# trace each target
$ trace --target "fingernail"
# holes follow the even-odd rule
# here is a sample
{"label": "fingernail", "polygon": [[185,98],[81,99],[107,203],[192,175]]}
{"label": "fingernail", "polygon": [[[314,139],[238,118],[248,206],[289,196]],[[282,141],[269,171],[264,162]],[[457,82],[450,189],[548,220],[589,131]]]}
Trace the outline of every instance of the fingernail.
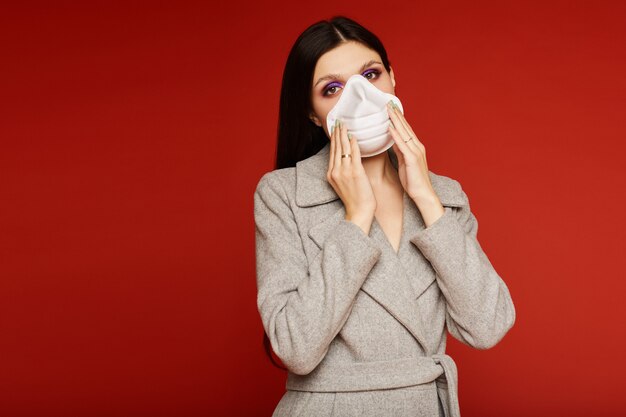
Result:
{"label": "fingernail", "polygon": [[392,100],[391,100],[387,103],[388,107],[393,108],[394,104]]}
{"label": "fingernail", "polygon": [[336,119],[334,125],[334,127],[337,127],[339,123],[339,119]]}
{"label": "fingernail", "polygon": [[352,138],[352,134],[350,133],[347,134],[349,140],[353,139]]}
{"label": "fingernail", "polygon": [[333,134],[335,126],[331,126],[331,136]]}

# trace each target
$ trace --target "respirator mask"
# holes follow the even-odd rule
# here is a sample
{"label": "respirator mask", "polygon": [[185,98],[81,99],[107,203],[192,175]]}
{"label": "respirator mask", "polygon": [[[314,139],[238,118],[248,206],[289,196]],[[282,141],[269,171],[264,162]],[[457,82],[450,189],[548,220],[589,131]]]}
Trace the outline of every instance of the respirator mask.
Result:
{"label": "respirator mask", "polygon": [[383,92],[372,84],[368,79],[361,75],[355,74],[348,79],[343,89],[341,96],[335,105],[327,115],[327,124],[328,132],[332,131],[336,118],[340,120],[347,128],[347,132],[356,139],[362,157],[374,156],[387,150],[394,145],[393,137],[389,131],[390,120],[386,104],[391,100],[398,106],[402,114],[404,114],[401,102],[395,95]]}

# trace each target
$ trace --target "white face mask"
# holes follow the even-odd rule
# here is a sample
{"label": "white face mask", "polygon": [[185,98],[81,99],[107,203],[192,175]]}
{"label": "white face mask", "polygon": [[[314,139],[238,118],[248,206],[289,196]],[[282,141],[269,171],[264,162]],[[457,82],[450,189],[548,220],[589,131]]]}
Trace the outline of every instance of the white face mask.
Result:
{"label": "white face mask", "polygon": [[381,91],[362,75],[356,74],[348,79],[343,89],[341,96],[336,104],[327,115],[327,128],[330,133],[336,119],[340,119],[352,136],[356,138],[362,157],[374,156],[388,150],[394,143],[393,137],[389,132],[389,124],[391,123],[386,105],[391,99],[398,106],[402,114],[404,114],[401,102],[395,95]]}

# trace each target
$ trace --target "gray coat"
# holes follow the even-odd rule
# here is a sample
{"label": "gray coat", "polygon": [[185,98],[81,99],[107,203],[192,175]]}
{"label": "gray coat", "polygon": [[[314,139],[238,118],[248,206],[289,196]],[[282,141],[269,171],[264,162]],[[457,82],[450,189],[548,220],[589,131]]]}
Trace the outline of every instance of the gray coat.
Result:
{"label": "gray coat", "polygon": [[[443,407],[446,417],[460,416],[457,392],[457,368],[451,357],[445,354],[447,328],[453,337],[474,348],[487,349],[497,344],[514,324],[516,313],[508,288],[493,267],[477,240],[477,221],[470,209],[469,200],[458,181],[429,171],[430,180],[445,210],[444,214],[427,228],[416,205],[405,192],[401,243],[397,254],[375,218],[368,236],[355,224],[345,219],[345,206],[326,179],[330,147],[328,143],[321,151],[289,168],[274,170],[263,175],[255,190],[254,205],[258,310],[274,351],[288,369],[285,394],[276,408],[274,416],[302,415],[309,416],[436,416]],[[397,169],[397,160],[391,150],[392,160]]]}

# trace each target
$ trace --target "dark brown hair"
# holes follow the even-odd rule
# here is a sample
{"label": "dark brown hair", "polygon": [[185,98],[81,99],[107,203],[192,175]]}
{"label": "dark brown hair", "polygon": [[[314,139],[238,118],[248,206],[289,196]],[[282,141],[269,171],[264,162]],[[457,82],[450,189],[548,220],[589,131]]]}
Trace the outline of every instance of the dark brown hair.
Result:
{"label": "dark brown hair", "polygon": [[[325,146],[329,139],[322,127],[316,125],[309,117],[312,111],[311,95],[314,71],[318,60],[325,53],[346,42],[356,41],[378,53],[386,70],[390,72],[390,65],[385,48],[377,36],[353,20],[343,16],[336,16],[328,20],[323,20],[309,26],[296,40],[288,56],[283,74],[280,97],[276,157],[275,168],[278,169],[295,166],[297,162],[305,159],[315,154]],[[264,348],[272,363],[280,369],[287,369],[277,364],[272,355],[271,342],[264,332]]]}

